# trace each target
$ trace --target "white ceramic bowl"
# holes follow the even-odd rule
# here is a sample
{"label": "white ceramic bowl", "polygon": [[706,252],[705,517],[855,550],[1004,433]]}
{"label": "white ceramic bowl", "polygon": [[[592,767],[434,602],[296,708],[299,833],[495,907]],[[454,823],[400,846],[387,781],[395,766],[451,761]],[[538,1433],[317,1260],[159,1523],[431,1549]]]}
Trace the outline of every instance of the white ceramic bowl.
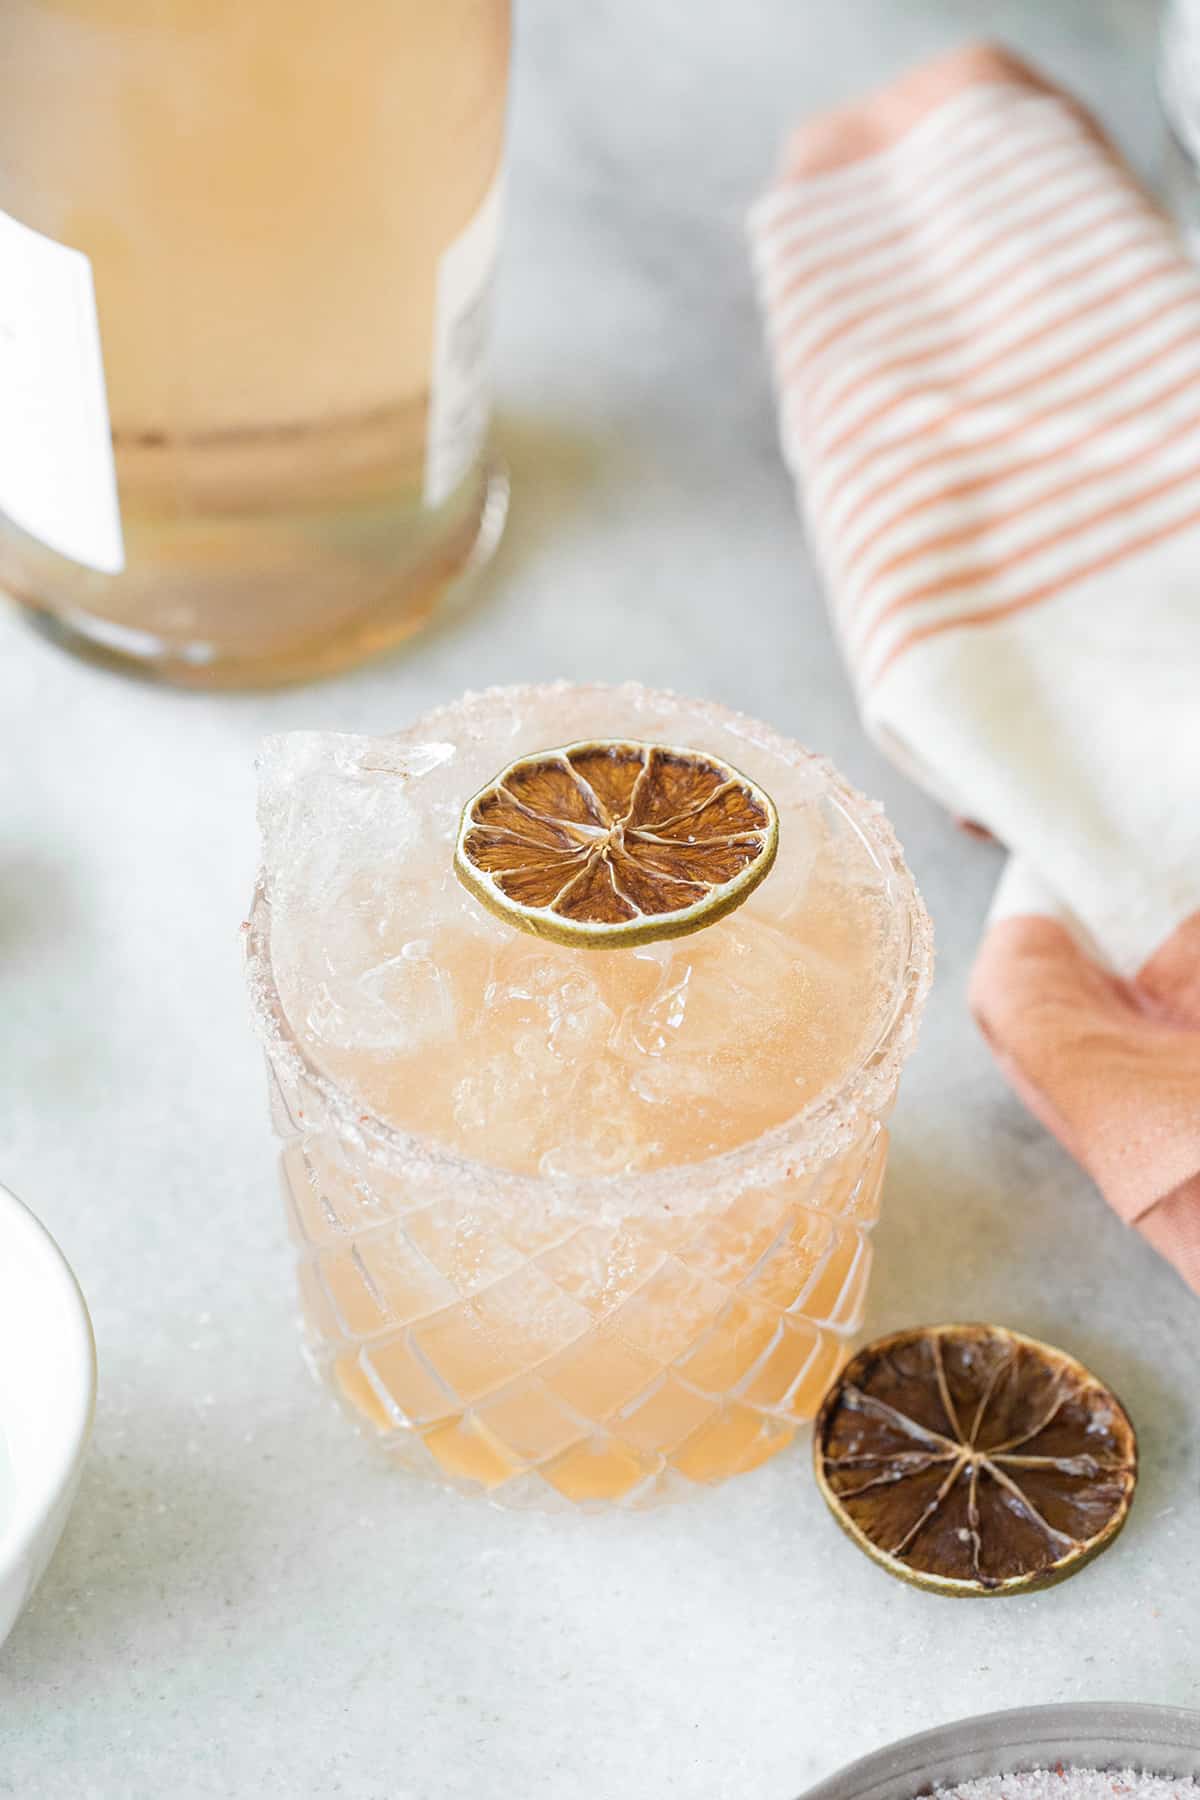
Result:
{"label": "white ceramic bowl", "polygon": [[6,1189],[0,1186],[0,1644],[4,1641],[33,1591],[56,1546],[77,1489],[91,1428],[96,1386],[96,1357],[90,1317],[78,1283],[57,1245],[37,1219]]}

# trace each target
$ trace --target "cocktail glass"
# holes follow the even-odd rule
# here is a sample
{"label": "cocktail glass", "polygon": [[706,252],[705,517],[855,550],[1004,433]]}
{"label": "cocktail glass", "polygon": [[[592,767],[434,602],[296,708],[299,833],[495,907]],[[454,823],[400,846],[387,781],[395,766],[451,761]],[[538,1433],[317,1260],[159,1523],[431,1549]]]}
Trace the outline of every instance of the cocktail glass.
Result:
{"label": "cocktail glass", "polygon": [[[348,1412],[399,1464],[512,1505],[649,1504],[755,1467],[787,1444],[815,1411],[862,1318],[888,1141],[886,1124],[932,974],[930,923],[888,823],[823,761],[763,726],[717,707],[642,689],[557,686],[473,695],[389,739],[281,737],[265,751],[263,815],[268,857],[246,930],[251,997],[266,1051],[308,1356]],[[719,753],[776,796],[782,821],[778,865],[738,911],[690,937],[631,951],[548,946],[490,917],[453,879],[450,862],[460,806],[515,755],[584,737],[618,735]]]}

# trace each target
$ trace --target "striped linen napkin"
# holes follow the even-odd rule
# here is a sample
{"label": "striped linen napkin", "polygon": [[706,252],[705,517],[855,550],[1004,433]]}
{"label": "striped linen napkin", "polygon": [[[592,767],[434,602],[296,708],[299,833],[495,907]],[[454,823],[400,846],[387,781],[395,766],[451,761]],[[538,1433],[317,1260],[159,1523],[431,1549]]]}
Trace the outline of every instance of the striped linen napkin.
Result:
{"label": "striped linen napkin", "polygon": [[972,979],[972,1007],[999,1060],[1031,1108],[1090,1172],[1107,1198],[1200,1292],[1200,279],[1166,221],[1082,107],[1005,51],[980,45],[940,58],[865,101],[803,126],[790,141],[780,175],[750,216],[752,246],[776,372],[782,435],[867,727],[896,762],[961,817],[999,838],[1012,851]]}

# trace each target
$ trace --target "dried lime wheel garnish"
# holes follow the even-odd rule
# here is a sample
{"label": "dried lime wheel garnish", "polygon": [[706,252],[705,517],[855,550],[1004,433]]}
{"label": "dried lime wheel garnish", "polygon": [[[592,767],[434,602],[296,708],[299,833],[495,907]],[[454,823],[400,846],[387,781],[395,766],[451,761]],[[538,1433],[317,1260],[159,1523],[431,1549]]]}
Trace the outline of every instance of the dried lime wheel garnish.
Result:
{"label": "dried lime wheel garnish", "polygon": [[818,1486],[840,1525],[866,1553],[892,1573],[941,1594],[1009,1595],[1039,1589],[1069,1576],[1113,1541],[1127,1518],[1137,1477],[1137,1446],[1132,1424],[1116,1396],[1079,1362],[1056,1348],[992,1325],[937,1325],[900,1332],[867,1346],[850,1362],[823,1402],[815,1427],[814,1454]]}
{"label": "dried lime wheel garnish", "polygon": [[553,941],[588,948],[628,946],[698,931],[739,906],[768,873],[777,854],[778,816],[770,796],[731,765],[705,752],[617,739],[584,741],[518,758],[464,807],[454,856],[457,876],[485,906],[512,925]]}

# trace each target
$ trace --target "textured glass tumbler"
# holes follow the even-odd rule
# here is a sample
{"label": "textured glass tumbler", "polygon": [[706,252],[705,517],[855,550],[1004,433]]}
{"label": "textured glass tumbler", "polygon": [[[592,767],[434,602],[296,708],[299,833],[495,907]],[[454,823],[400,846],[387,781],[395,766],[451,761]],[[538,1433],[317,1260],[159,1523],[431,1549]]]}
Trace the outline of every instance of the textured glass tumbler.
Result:
{"label": "textured glass tumbler", "polygon": [[718,1157],[638,1174],[567,1182],[490,1168],[374,1120],[304,1057],[280,1005],[271,969],[270,904],[260,889],[247,932],[250,986],[265,1040],[305,1337],[312,1362],[353,1418],[402,1465],[507,1504],[545,1508],[572,1503],[650,1504],[758,1466],[812,1417],[862,1318],[887,1148],[886,1123],[932,975],[930,924],[885,819],[847,790],[837,800],[881,870],[895,917],[895,955],[880,1036],[845,1081],[786,1124]]}

